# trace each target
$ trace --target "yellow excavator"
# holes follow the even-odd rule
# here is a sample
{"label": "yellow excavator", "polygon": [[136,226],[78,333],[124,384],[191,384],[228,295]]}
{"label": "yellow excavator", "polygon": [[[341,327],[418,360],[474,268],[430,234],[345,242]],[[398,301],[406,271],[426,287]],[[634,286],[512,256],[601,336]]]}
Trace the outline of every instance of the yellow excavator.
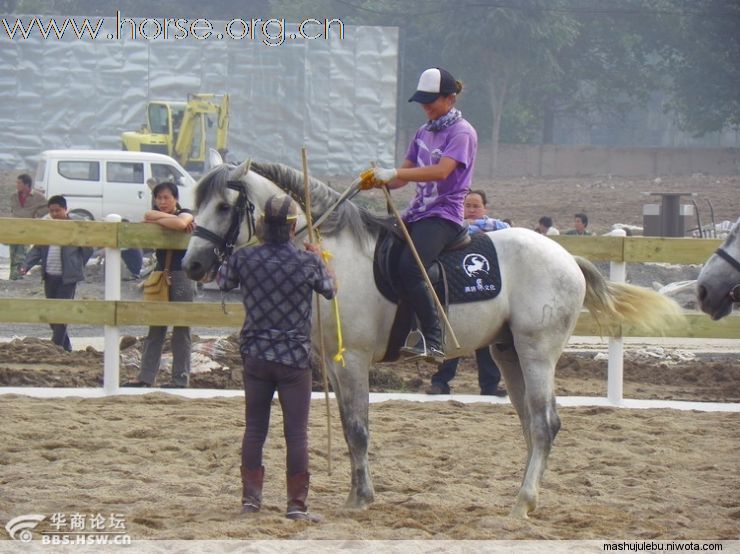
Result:
{"label": "yellow excavator", "polygon": [[214,146],[224,157],[227,150],[229,118],[229,96],[204,93],[188,94],[187,102],[177,101],[150,101],[147,105],[147,121],[139,131],[122,132],[122,144],[123,150],[161,153],[169,155],[190,171],[204,171],[207,149]]}

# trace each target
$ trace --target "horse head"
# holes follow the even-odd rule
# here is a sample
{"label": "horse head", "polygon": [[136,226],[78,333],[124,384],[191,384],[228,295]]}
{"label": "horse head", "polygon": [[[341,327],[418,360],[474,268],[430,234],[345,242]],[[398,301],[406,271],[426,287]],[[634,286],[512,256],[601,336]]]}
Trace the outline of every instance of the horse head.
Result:
{"label": "horse head", "polygon": [[209,160],[212,167],[197,183],[195,196],[196,228],[189,242],[183,262],[183,268],[190,279],[207,282],[214,278],[219,266],[231,253],[234,249],[244,246],[254,239],[255,225],[261,214],[266,201],[272,194],[279,193],[280,189],[272,182],[249,170],[250,163],[248,161],[236,166],[223,163],[219,156],[212,154]]}
{"label": "horse head", "polygon": [[732,312],[733,304],[740,302],[740,218],[738,218],[729,235],[722,245],[707,261],[701,271],[697,281],[697,295],[700,307],[703,311],[711,316],[713,320],[719,320]]}

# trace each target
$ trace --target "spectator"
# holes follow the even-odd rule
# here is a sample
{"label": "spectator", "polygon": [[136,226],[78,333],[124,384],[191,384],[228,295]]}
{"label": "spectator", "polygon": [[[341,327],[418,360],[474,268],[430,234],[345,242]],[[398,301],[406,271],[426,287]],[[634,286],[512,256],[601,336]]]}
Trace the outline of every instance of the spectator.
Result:
{"label": "spectator", "polygon": [[264,473],[262,452],[269,425],[272,398],[276,389],[283,413],[286,448],[287,506],[286,516],[290,519],[315,521],[319,518],[308,513],[306,502],[309,486],[307,430],[312,378],[310,367],[312,293],[316,291],[328,299],[334,296],[336,289],[335,279],[322,262],[317,245],[305,244],[310,253],[298,250],[293,243],[297,213],[296,204],[286,195],[274,195],[268,199],[258,231],[262,246],[237,250],[219,270],[217,280],[221,289],[226,291],[241,287],[246,316],[240,337],[243,364],[246,409],[245,428],[242,445],[242,513],[251,513],[260,511]]}
{"label": "spectator", "polygon": [[[92,247],[44,245],[37,245],[30,250],[19,270],[21,275],[25,275],[30,268],[41,263],[45,297],[52,299],[74,299],[77,283],[84,280],[84,268],[93,251]],[[66,199],[62,196],[52,196],[48,201],[48,210],[51,218],[58,220],[69,220]],[[54,323],[50,324],[52,331],[52,341],[68,352],[72,350],[66,324]]]}
{"label": "spectator", "polygon": [[586,229],[588,225],[588,216],[584,213],[576,213],[574,217],[574,229],[569,230],[565,233],[566,235],[589,236],[592,234]]}
{"label": "spectator", "polygon": [[[16,192],[11,195],[11,213],[12,217],[21,218],[39,218],[44,216],[48,212],[46,200],[42,192],[32,190],[32,178],[27,174],[21,174],[17,177],[16,184]],[[27,249],[26,245],[9,245],[10,263],[10,280],[16,280],[23,277],[19,271],[23,263],[26,256]]]}
{"label": "spectator", "polygon": [[481,190],[472,190],[466,194],[464,202],[464,218],[468,225],[468,232],[471,234],[477,232],[486,232],[499,230],[508,228],[511,226],[502,220],[496,219],[491,217],[486,214],[487,204],[487,198],[485,192]]}
{"label": "spectator", "polygon": [[[155,187],[153,193],[156,209],[147,211],[144,218],[144,222],[157,224],[165,228],[182,232],[192,232],[194,218],[190,210],[181,208],[178,203],[178,187],[172,182],[163,182]],[[167,331],[167,326],[151,326],[143,348],[140,372],[137,379],[124,384],[123,387],[149,387],[154,384],[160,365],[163,346]],[[171,347],[173,360],[172,365],[172,381],[168,384],[162,385],[162,388],[187,388],[189,379],[191,350],[190,327],[174,326],[172,333]],[[172,250],[170,270],[171,284],[169,291],[169,300],[175,302],[192,302],[194,295],[193,283],[182,269],[182,261],[186,250]],[[155,269],[160,272],[165,270],[167,251],[159,248],[156,252],[157,265]]]}
{"label": "spectator", "polygon": [[547,216],[544,216],[539,219],[538,225],[534,228],[538,233],[549,236],[560,235],[560,233],[558,229],[554,227],[553,222],[551,217]]}
{"label": "spectator", "polygon": [[[487,200],[485,192],[480,190],[472,190],[466,196],[464,202],[464,217],[468,225],[468,232],[470,233],[494,231],[509,228],[508,224],[500,220],[490,217],[486,214]],[[499,387],[501,374],[490,353],[490,348],[487,346],[476,350],[475,354],[478,371],[478,377],[481,395],[505,396],[507,392]],[[454,358],[445,361],[439,365],[438,370],[431,378],[431,385],[426,389],[427,394],[450,394],[449,382],[455,377],[460,358]]]}

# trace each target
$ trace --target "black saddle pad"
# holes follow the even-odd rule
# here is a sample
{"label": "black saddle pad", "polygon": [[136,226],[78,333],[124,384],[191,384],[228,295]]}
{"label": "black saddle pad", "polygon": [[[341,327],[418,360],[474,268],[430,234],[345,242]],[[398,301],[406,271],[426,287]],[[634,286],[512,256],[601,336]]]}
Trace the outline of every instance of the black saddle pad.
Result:
{"label": "black saddle pad", "polygon": [[501,291],[501,276],[495,246],[488,236],[483,233],[477,233],[472,236],[472,241],[466,248],[442,253],[439,260],[443,267],[447,280],[448,302],[452,304],[494,299]]}
{"label": "black saddle pad", "polygon": [[[453,303],[462,303],[493,299],[500,293],[501,287],[500,271],[495,246],[488,236],[482,233],[473,234],[471,243],[462,249],[443,252],[438,261],[429,273],[442,302]],[[386,299],[396,304],[399,300],[399,283],[398,260],[403,247],[403,240],[390,231],[380,237],[376,246],[373,269],[377,288]],[[442,270],[447,280],[447,296],[445,299],[442,283]]]}

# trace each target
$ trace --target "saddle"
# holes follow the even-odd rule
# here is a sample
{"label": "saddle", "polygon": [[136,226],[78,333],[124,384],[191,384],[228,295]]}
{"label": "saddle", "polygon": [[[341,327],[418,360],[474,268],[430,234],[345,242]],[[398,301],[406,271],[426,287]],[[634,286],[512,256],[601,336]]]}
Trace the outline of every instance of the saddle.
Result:
{"label": "saddle", "polygon": [[[446,248],[430,268],[427,273],[446,312],[449,304],[470,302],[493,299],[501,292],[501,277],[495,247],[489,237],[482,233],[469,235],[466,226]],[[397,223],[388,219],[376,243],[373,267],[374,279],[379,292],[388,300],[397,305],[397,309],[383,362],[391,362],[399,359],[400,351],[408,334],[415,325],[415,315],[408,302],[403,299],[398,263],[405,241]]]}

